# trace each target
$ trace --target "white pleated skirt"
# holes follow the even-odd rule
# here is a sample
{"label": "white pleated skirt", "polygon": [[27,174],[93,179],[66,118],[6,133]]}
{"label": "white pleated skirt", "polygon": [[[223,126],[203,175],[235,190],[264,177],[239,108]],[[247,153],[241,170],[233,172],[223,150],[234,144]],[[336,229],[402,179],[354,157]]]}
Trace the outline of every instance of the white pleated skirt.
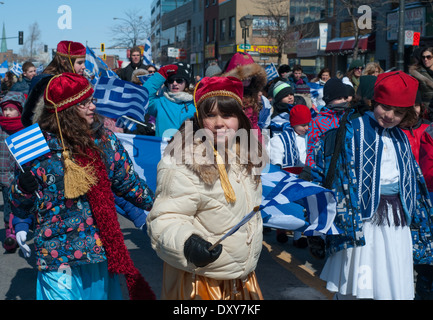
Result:
{"label": "white pleated skirt", "polygon": [[346,249],[338,252],[329,257],[321,273],[321,279],[327,282],[326,286],[329,291],[336,292],[336,299],[364,299],[387,300],[412,300],[414,296],[414,277],[413,264],[412,241],[409,226],[395,226],[392,211],[388,210],[388,217],[391,221],[390,225],[386,224],[378,225],[370,220],[363,221],[363,229],[366,242],[365,246]]}

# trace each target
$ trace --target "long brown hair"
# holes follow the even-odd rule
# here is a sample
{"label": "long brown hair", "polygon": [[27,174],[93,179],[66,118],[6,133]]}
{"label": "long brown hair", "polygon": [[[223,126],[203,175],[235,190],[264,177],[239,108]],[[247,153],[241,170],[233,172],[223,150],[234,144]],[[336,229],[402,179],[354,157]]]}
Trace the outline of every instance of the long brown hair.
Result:
{"label": "long brown hair", "polygon": [[[61,127],[61,132],[65,146],[72,154],[72,155],[77,154],[85,156],[85,150],[90,149],[102,155],[100,148],[95,144],[94,137],[92,130],[85,119],[82,118],[77,111],[78,106],[73,106],[58,113],[59,123]],[[60,140],[60,133],[58,124],[56,118],[56,114],[48,112],[45,107],[39,119],[39,125],[41,129],[53,134]]]}
{"label": "long brown hair", "polygon": [[[239,139],[237,142],[240,149],[247,149],[248,159],[248,164],[246,165],[247,171],[251,174],[253,168],[262,166],[256,164],[252,161],[253,153],[252,147],[257,144],[257,157],[262,158],[268,163],[267,154],[263,154],[264,152],[261,141],[258,140],[257,135],[253,132],[251,123],[249,119],[245,114],[242,107],[236,99],[230,97],[220,96],[214,96],[206,99],[197,106],[198,111],[194,119],[194,128],[195,132],[199,128],[204,128],[203,121],[214,107],[217,107],[221,114],[235,116],[238,120],[239,123],[238,130],[243,129],[248,132],[248,141],[247,145],[239,146]],[[239,149],[238,152],[242,152]]]}
{"label": "long brown hair", "polygon": [[66,72],[70,72],[75,73],[73,66],[77,58],[71,58],[71,61],[69,61],[69,58],[60,56],[61,55],[56,54],[53,59],[43,72],[45,74],[57,75]]}

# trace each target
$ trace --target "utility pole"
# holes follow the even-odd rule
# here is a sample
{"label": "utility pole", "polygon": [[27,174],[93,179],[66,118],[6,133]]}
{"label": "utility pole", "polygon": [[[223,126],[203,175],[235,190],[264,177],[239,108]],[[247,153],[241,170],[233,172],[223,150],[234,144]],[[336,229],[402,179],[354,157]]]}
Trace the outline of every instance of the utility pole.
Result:
{"label": "utility pole", "polygon": [[398,40],[398,50],[397,65],[397,69],[403,71],[404,71],[404,50],[405,24],[405,7],[404,0],[399,0],[399,19]]}

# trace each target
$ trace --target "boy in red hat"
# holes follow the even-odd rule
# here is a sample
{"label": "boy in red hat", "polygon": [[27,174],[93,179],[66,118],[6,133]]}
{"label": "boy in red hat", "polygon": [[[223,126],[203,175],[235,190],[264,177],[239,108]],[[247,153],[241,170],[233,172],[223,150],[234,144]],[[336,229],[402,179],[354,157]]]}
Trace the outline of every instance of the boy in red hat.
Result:
{"label": "boy in red hat", "polygon": [[[333,156],[334,144],[339,143],[334,139],[327,139],[335,129],[327,132],[325,137],[320,140],[314,152],[315,165],[312,171],[317,183],[326,185],[335,192],[337,203],[337,216],[334,222],[341,231],[340,235],[326,236],[326,252],[328,257],[320,277],[327,282],[327,289],[336,293],[336,299],[347,299],[407,300],[414,298],[414,265],[432,264],[432,225],[433,211],[424,178],[411,150],[407,137],[398,126],[403,121],[415,116],[414,107],[418,84],[414,78],[401,71],[379,74],[374,89],[374,110],[366,112],[363,116],[348,121],[343,135],[341,152]],[[332,175],[327,174],[334,160],[335,168]]]}
{"label": "boy in red hat", "polygon": [[[261,203],[261,165],[266,165],[265,154],[260,164],[252,160],[262,155],[261,145],[252,131],[251,123],[242,110],[243,86],[241,81],[233,77],[205,77],[197,84],[194,97],[197,112],[192,120],[186,120],[165,150],[165,154],[158,166],[158,187],[154,205],[147,218],[148,233],[153,247],[164,262],[162,299],[191,300],[226,300],[231,299],[254,300],[263,299],[255,273],[262,246],[262,220],[260,215],[256,215],[241,228],[210,250],[211,245],[215,243],[245,216]],[[238,143],[236,137],[241,139]]]}

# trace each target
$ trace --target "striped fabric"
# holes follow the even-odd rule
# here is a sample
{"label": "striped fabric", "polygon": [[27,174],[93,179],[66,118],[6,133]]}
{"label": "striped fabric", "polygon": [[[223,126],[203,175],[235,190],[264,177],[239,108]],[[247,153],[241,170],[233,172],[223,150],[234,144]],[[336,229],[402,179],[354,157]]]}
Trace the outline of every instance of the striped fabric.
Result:
{"label": "striped fabric", "polygon": [[48,145],[38,124],[36,123],[6,138],[6,145],[8,146],[9,150],[17,162],[20,166],[41,156],[45,154],[50,151]]}

